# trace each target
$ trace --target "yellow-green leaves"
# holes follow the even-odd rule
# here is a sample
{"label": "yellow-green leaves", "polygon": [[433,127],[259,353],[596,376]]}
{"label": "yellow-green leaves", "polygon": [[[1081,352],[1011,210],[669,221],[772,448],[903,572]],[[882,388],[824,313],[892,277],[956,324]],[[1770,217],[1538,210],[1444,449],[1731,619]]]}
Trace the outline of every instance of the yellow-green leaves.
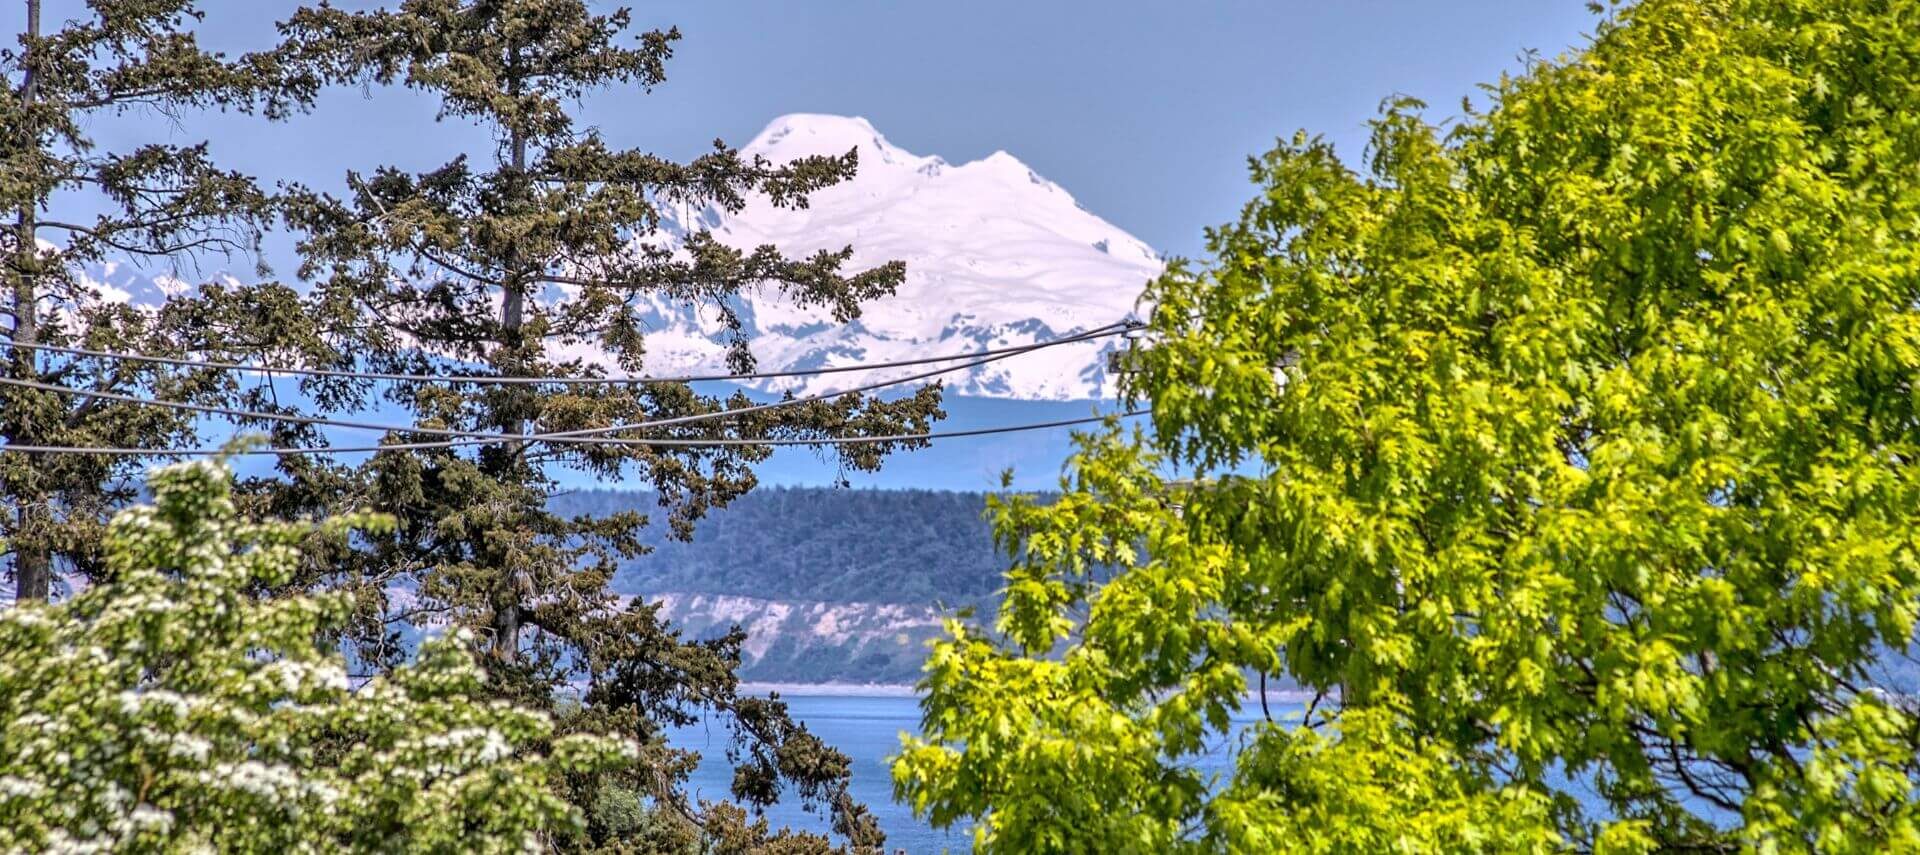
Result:
{"label": "yellow-green leaves", "polygon": [[[1000,628],[1017,646],[962,636],[938,648],[927,678],[928,730],[898,764],[902,790],[940,823],[972,817],[988,851],[1442,851],[1740,849],[1766,852],[1911,850],[1920,844],[1920,670],[1911,657],[1920,598],[1920,346],[1920,2],[1857,0],[1650,0],[1610,8],[1588,48],[1492,86],[1490,108],[1442,130],[1404,101],[1383,112],[1362,171],[1303,134],[1253,162],[1259,192],[1238,223],[1210,232],[1211,268],[1176,265],[1151,288],[1153,340],[1128,391],[1154,410],[1150,434],[1089,439],[1053,505],[1013,499],[995,519],[1015,558]],[[1260,682],[1298,686],[1317,699],[1308,722],[1235,730],[1220,713],[1257,711]],[[1194,790],[1199,756],[1230,756],[1223,778]],[[1183,490],[1162,480],[1173,465],[1205,487]],[[1075,810],[1077,793],[1099,793],[1107,813]],[[1084,763],[1044,762],[1064,741]]]}

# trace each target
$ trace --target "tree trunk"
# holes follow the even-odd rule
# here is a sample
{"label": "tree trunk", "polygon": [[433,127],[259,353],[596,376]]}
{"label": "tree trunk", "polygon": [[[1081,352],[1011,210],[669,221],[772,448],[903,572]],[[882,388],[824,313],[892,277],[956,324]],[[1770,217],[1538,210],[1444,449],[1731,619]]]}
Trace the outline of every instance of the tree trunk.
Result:
{"label": "tree trunk", "polygon": [[[15,504],[13,567],[16,583],[15,603],[49,599],[51,587],[51,557],[34,523],[37,516],[45,512],[44,501],[30,475],[26,485],[16,485],[11,497]],[[36,210],[30,202],[18,208],[15,230],[15,257],[13,261],[13,343],[37,344],[37,277],[40,261],[36,239]],[[22,102],[31,103],[37,96],[37,83],[31,59],[40,28],[40,0],[27,0],[26,48],[28,55],[20,95]],[[39,378],[35,351],[13,346],[9,369],[11,377],[31,381]],[[5,438],[11,443],[32,443],[26,424],[20,424]],[[28,457],[28,466],[37,466],[37,458]]]}
{"label": "tree trunk", "polygon": [[[500,581],[493,621],[493,654],[503,661],[515,662],[518,656],[518,639],[522,625],[522,572],[517,568],[507,568],[507,572]],[[517,253],[510,249],[504,277],[501,321],[504,334],[502,344],[517,351],[523,344],[520,334],[524,321],[525,291]],[[512,133],[511,158],[516,182],[523,181],[526,157],[526,142],[523,135],[517,130]],[[524,431],[524,422],[510,413],[501,423],[504,432],[517,434]]]}
{"label": "tree trunk", "polygon": [[[51,587],[51,559],[35,521],[45,510],[45,497],[39,494],[32,475],[27,475],[25,482],[12,485],[15,518],[12,534],[13,571],[16,583],[15,603],[49,599]],[[37,297],[34,270],[39,261],[34,240],[34,210],[24,206],[18,213],[15,236],[19,246],[14,261],[13,303],[14,315],[13,342],[20,344],[31,344],[37,342]],[[9,376],[30,381],[38,379],[36,352],[26,348],[14,347],[9,367]],[[16,422],[7,439],[9,443],[33,444],[30,426],[22,421]],[[38,467],[38,458],[29,454],[24,462],[27,467]]]}
{"label": "tree trunk", "polygon": [[[15,545],[13,552],[13,566],[16,579],[15,603],[44,602],[50,598],[52,577],[50,552],[41,543]],[[18,515],[17,527],[24,527],[30,524],[29,511],[23,508]]]}

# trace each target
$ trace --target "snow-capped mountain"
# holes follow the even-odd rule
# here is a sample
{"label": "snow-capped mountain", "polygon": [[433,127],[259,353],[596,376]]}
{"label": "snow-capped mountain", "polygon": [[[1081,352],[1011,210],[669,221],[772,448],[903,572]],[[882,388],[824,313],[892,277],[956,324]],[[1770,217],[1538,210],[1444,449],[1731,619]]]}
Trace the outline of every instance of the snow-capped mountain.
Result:
{"label": "snow-capped mountain", "polygon": [[[761,367],[803,369],[887,361],[1037,343],[1129,318],[1145,283],[1161,271],[1164,261],[1154,249],[1078,205],[1069,193],[1003,151],[959,166],[893,146],[865,119],[798,113],[775,119],[742,152],[775,162],[858,149],[857,177],[813,195],[807,209],[780,209],[759,198],[735,215],[711,207],[673,212],[669,236],[706,228],[722,243],[748,249],[770,242],[792,256],[854,246],[853,270],[899,259],[907,264],[906,282],[893,296],[869,303],[855,323],[837,325],[825,310],[798,307],[772,289],[745,297],[737,307]],[[1102,397],[1112,392],[1103,355],[1123,342],[1110,338],[1034,351],[945,377],[948,394],[1035,400],[1070,400]],[[647,338],[649,373],[724,370],[719,319],[664,302],[656,305]],[[803,394],[835,390],[926,369],[895,369],[760,381],[759,389]]]}
{"label": "snow-capped mountain", "polygon": [[[811,155],[838,155],[858,149],[857,177],[812,195],[806,209],[783,209],[757,198],[736,214],[710,207],[671,211],[658,240],[669,242],[704,228],[722,243],[748,249],[771,243],[792,257],[853,246],[852,271],[899,259],[908,266],[905,282],[894,295],[865,304],[860,319],[837,324],[826,309],[799,307],[772,287],[745,295],[734,306],[761,369],[798,370],[877,363],[1027,345],[1102,327],[1134,316],[1143,286],[1163,269],[1163,258],[1146,244],[1079,206],[1069,194],[1004,151],[959,166],[893,146],[866,119],[798,113],[775,119],[742,152],[780,163]],[[1106,352],[1126,345],[1119,337],[1108,337],[1025,353],[942,376],[948,396],[1041,401],[1074,401],[1109,397],[1114,390],[1106,371]],[[651,304],[646,321],[647,374],[726,373],[723,324],[710,307],[704,312],[662,296]],[[110,261],[87,271],[88,282],[103,299],[151,307],[195,287],[190,278]],[[762,380],[750,385],[764,392],[822,393],[908,376],[939,365]],[[559,354],[593,360],[602,356],[589,344]]]}

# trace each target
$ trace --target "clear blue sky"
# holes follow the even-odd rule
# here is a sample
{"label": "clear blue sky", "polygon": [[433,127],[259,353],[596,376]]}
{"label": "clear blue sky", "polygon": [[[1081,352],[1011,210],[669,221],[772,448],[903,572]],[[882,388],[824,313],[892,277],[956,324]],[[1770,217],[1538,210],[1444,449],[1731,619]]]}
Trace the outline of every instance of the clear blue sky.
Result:
{"label": "clear blue sky", "polygon": [[[1254,2],[1241,0],[891,2],[883,0],[665,0],[635,5],[643,26],[678,25],[685,35],[662,88],[597,95],[582,106],[585,117],[615,140],[681,158],[697,153],[715,137],[742,145],[772,117],[793,111],[863,115],[901,147],[960,163],[1005,148],[1074,194],[1082,204],[1165,252],[1193,257],[1202,251],[1202,227],[1230,220],[1250,194],[1244,160],[1301,127],[1330,137],[1350,160],[1359,157],[1368,120],[1383,97],[1398,93],[1425,99],[1436,119],[1456,116],[1460,98],[1518,64],[1526,49],[1553,55],[1582,42],[1593,21],[1582,0],[1382,0]],[[147,116],[136,130],[102,126],[102,135],[164,131],[181,141],[211,137],[225,161],[261,176],[287,175],[332,188],[343,170],[385,163],[422,167],[438,164],[471,135],[431,122],[431,105],[395,93],[355,91],[333,93],[312,116],[275,128],[242,118],[174,123]],[[206,38],[233,51],[272,37],[271,22],[299,4],[272,0],[208,0]],[[78,0],[52,0],[50,19]],[[375,5],[369,0],[341,0],[347,8]],[[18,18],[20,4],[8,3],[7,17]]]}

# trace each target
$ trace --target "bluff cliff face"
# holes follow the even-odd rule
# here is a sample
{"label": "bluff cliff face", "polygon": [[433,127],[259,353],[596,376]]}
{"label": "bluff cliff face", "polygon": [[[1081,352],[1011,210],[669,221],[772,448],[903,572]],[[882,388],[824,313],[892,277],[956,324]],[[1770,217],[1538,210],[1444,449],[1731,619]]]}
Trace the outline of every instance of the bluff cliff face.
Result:
{"label": "bluff cliff face", "polygon": [[928,642],[940,634],[944,610],[934,606],[885,603],[834,603],[800,600],[775,600],[741,596],[666,592],[648,598],[661,604],[662,613],[685,631],[696,636],[720,635],[738,624],[747,634],[740,674],[746,680],[762,682],[908,684],[918,679]]}

